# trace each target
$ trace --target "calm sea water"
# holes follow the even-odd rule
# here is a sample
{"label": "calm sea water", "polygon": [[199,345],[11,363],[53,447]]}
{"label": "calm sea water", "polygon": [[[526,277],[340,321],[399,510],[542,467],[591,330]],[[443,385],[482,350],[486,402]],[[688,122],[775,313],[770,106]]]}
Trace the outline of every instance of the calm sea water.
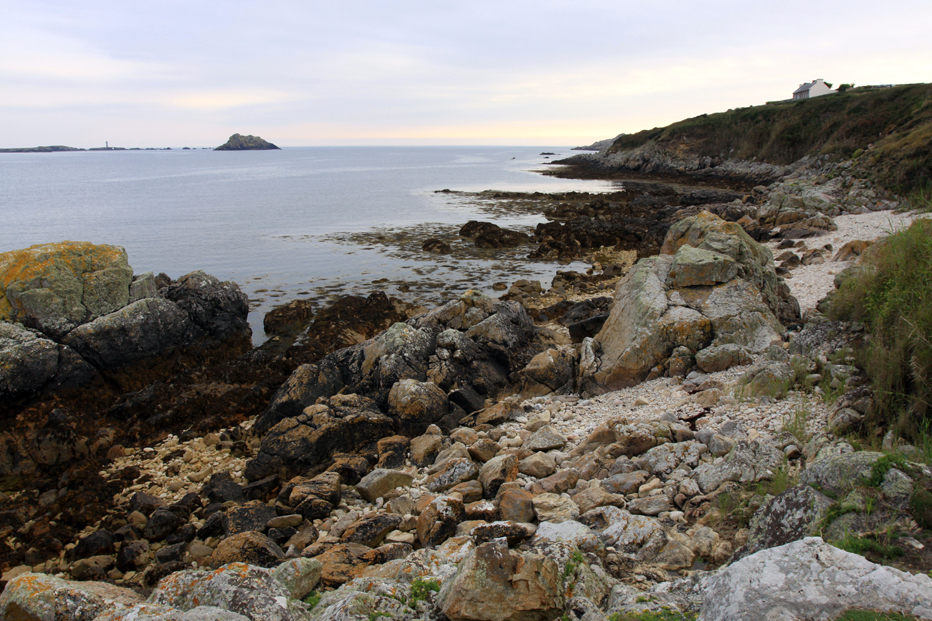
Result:
{"label": "calm sea water", "polygon": [[[613,189],[608,182],[561,180],[530,172],[545,162],[542,150],[570,155],[568,150],[550,147],[312,147],[266,151],[220,152],[205,150],[81,152],[37,154],[0,154],[0,252],[64,239],[125,246],[135,272],[164,272],[174,278],[197,269],[237,282],[250,297],[255,342],[263,341],[262,316],[271,306],[325,289],[333,293],[368,293],[380,287],[397,296],[391,284],[372,284],[380,280],[436,280],[432,298],[411,301],[434,302],[474,286],[488,290],[493,281],[532,275],[548,283],[554,272],[567,266],[496,260],[453,261],[426,255],[411,259],[378,245],[345,244],[333,240],[334,234],[433,223],[461,224],[473,218],[494,219],[452,195],[434,192],[446,188],[465,191],[495,190],[548,191]],[[533,225],[542,218],[498,217],[501,225]]]}

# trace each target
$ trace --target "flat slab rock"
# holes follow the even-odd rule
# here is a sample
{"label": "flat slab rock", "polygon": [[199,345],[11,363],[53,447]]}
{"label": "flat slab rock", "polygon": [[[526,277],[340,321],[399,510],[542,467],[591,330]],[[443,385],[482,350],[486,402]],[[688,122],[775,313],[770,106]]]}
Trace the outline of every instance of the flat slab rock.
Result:
{"label": "flat slab rock", "polygon": [[835,548],[817,537],[810,537],[786,545],[756,553],[732,564],[710,579],[705,590],[700,618],[704,621],[730,621],[736,619],[747,621],[790,621],[814,619],[835,619],[847,610],[858,609],[906,614],[932,620],[932,578],[926,575],[914,575],[872,563],[863,557]]}

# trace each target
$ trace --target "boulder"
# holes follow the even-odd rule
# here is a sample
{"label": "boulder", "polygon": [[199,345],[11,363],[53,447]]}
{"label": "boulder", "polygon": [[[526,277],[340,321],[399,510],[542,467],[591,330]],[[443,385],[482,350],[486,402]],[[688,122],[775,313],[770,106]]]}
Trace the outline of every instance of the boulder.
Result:
{"label": "boulder", "polygon": [[223,540],[214,551],[210,560],[213,567],[218,568],[229,563],[245,563],[262,567],[276,567],[284,558],[284,554],[279,546],[262,533],[251,531],[234,535]]}
{"label": "boulder", "polygon": [[4,370],[0,377],[0,400],[16,398],[40,392],[43,388],[74,387],[85,385],[95,376],[96,370],[85,362],[76,352],[66,345],[60,345],[44,337],[38,332],[14,323],[0,321],[0,369]]}
{"label": "boulder", "polygon": [[449,403],[446,394],[432,382],[421,382],[414,379],[402,379],[393,385],[388,396],[388,411],[396,420],[396,428],[398,432],[408,436],[415,436],[423,433],[430,424],[438,422],[448,413]]}
{"label": "boulder", "polygon": [[522,384],[520,391],[525,398],[530,398],[552,394],[564,394],[571,393],[575,386],[576,366],[578,359],[578,354],[575,348],[567,346],[549,349],[536,355],[520,373]]}
{"label": "boulder", "polygon": [[456,533],[457,527],[465,517],[465,508],[462,501],[458,498],[453,496],[440,496],[431,501],[428,505],[420,514],[417,519],[417,532],[420,543],[424,547],[435,547]]}
{"label": "boulder", "polygon": [[242,563],[230,563],[211,571],[187,570],[174,573],[160,581],[148,602],[168,606],[180,611],[189,611],[200,606],[211,606],[239,614],[249,619],[260,619],[272,621],[299,621],[307,618],[308,608],[304,603],[293,598],[285,585],[277,581],[269,570]]}
{"label": "boulder", "polygon": [[482,486],[484,494],[486,498],[494,498],[502,484],[513,481],[517,478],[518,470],[518,458],[513,454],[497,456],[484,463],[479,471],[478,478]]}
{"label": "boulder", "polygon": [[817,534],[822,527],[822,521],[828,510],[835,503],[832,499],[817,491],[808,485],[801,484],[791,488],[772,498],[757,510],[751,520],[747,543],[734,553],[735,560],[739,559],[762,550],[779,546]]}
{"label": "boulder", "polygon": [[23,573],[9,581],[0,596],[0,619],[18,619],[42,621],[56,621],[61,618],[76,621],[94,621],[97,617],[115,606],[133,606],[142,602],[143,598],[134,591],[99,582],[74,582],[43,574]]}
{"label": "boulder", "polygon": [[398,487],[407,487],[411,485],[413,481],[412,475],[398,471],[377,468],[365,476],[356,486],[356,491],[364,498],[370,502],[375,502],[376,499],[383,496],[388,492]]}
{"label": "boulder", "polygon": [[462,561],[455,576],[443,584],[438,599],[442,612],[452,620],[479,619],[493,621],[525,621],[553,619],[559,615],[563,607],[562,585],[557,564],[550,557],[534,554],[523,554],[508,549],[507,545],[490,542],[479,546]]}
{"label": "boulder", "polygon": [[284,419],[264,435],[257,456],[247,464],[245,475],[248,480],[255,480],[276,472],[281,466],[292,472],[305,472],[324,462],[336,453],[349,452],[392,434],[394,430],[393,421],[379,410],[371,399],[355,394],[340,394],[306,408],[300,416]]}
{"label": "boulder", "polygon": [[895,569],[872,563],[863,557],[828,545],[818,537],[810,537],[792,543],[758,552],[731,564],[719,572],[708,581],[704,591],[701,618],[707,621],[723,621],[740,618],[748,621],[822,619],[834,619],[852,609],[911,615],[923,618],[932,618],[932,578],[923,574],[912,575]]}
{"label": "boulder", "polygon": [[720,463],[702,463],[694,471],[694,477],[703,493],[711,493],[724,483],[729,481],[741,483],[750,483],[772,478],[774,472],[782,465],[784,458],[783,452],[770,444],[755,441],[749,442],[743,440],[736,443],[735,447],[726,455]]}
{"label": "boulder", "polygon": [[186,313],[193,327],[189,331],[188,341],[192,341],[206,337],[212,340],[219,341],[235,338],[248,340],[251,333],[247,320],[248,308],[248,298],[235,283],[221,280],[198,270],[180,277],[160,293],[164,298],[173,302]]}
{"label": "boulder", "polygon": [[837,455],[833,455],[820,459],[815,460],[800,476],[800,483],[810,486],[821,492],[841,498],[855,487],[871,477],[874,464],[883,457],[882,453],[871,451],[858,451]]}
{"label": "boulder", "polygon": [[678,288],[705,285],[709,286],[730,281],[737,275],[737,264],[731,257],[713,251],[684,244],[676,251],[666,284],[671,288]]}
{"label": "boulder", "polygon": [[59,243],[36,245],[22,250],[0,253],[0,320],[20,323],[37,329],[57,340],[78,326],[119,309],[129,302],[129,286],[133,276],[125,250],[116,246],[67,241]]}

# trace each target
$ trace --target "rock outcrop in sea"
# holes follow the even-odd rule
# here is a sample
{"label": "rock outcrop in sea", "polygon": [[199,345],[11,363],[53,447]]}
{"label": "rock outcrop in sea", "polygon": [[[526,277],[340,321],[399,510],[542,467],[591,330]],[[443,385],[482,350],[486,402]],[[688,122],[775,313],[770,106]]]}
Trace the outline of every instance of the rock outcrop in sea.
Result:
{"label": "rock outcrop in sea", "polygon": [[257,136],[248,135],[244,136],[238,133],[232,135],[226,143],[214,149],[216,151],[260,150],[278,150],[281,148]]}

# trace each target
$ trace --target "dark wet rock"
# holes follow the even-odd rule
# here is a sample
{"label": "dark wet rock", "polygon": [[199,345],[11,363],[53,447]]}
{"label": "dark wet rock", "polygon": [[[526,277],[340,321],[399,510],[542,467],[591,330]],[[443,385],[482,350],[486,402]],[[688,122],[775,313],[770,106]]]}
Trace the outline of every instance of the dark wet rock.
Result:
{"label": "dark wet rock", "polygon": [[185,520],[176,513],[164,508],[159,508],[150,516],[144,531],[144,537],[151,542],[158,542],[185,525]]}
{"label": "dark wet rock", "polygon": [[378,467],[390,469],[399,468],[405,464],[407,454],[410,440],[407,436],[397,435],[381,439],[377,442],[377,446],[379,457]]}
{"label": "dark wet rock", "polygon": [[230,501],[242,501],[244,498],[242,486],[233,481],[229,472],[223,472],[211,475],[210,479],[201,487],[200,494],[210,502],[215,503],[224,503]]}
{"label": "dark wet rock", "polygon": [[279,486],[278,476],[271,475],[266,477],[249,483],[242,487],[242,491],[243,499],[248,500],[260,500],[264,499],[274,492]]}
{"label": "dark wet rock", "polygon": [[16,398],[36,393],[47,387],[76,387],[87,383],[96,375],[96,370],[85,362],[70,348],[64,345],[60,345],[36,332],[16,324],[0,321],[0,365],[5,370],[0,379],[0,399]]}
{"label": "dark wet rock", "polygon": [[439,422],[449,411],[449,403],[447,397],[441,389],[431,382],[420,382],[414,379],[402,379],[393,386],[388,396],[388,411],[396,420],[395,426],[398,431],[407,436],[414,436],[423,433],[430,424]]}
{"label": "dark wet rock", "polygon": [[341,540],[345,542],[360,543],[372,548],[378,547],[389,532],[396,529],[402,520],[401,516],[389,513],[376,513],[367,515],[350,525],[343,533]]}
{"label": "dark wet rock", "polygon": [[369,462],[364,456],[351,454],[339,453],[333,456],[333,464],[327,468],[328,471],[338,473],[342,482],[348,485],[355,485],[369,472],[370,466]]}
{"label": "dark wet rock", "polygon": [[497,248],[518,246],[530,242],[530,237],[526,234],[502,228],[492,223],[475,221],[469,221],[459,231],[460,236],[473,239],[476,246],[482,248]]}
{"label": "dark wet rock", "polygon": [[294,473],[305,472],[327,460],[336,453],[348,452],[369,444],[394,433],[393,419],[380,412],[372,400],[355,394],[340,394],[309,407],[299,416],[283,420],[266,433],[262,440],[258,455],[247,464],[245,475],[248,480],[256,480],[276,472],[283,467]]}
{"label": "dark wet rock", "polygon": [[449,244],[438,239],[434,238],[429,238],[422,243],[422,250],[434,254],[448,254],[453,251]]}
{"label": "dark wet rock", "polygon": [[241,506],[232,507],[223,514],[222,523],[224,534],[228,537],[232,535],[249,531],[257,531],[262,532],[266,530],[267,522],[277,515],[275,509],[259,501],[251,501]]}
{"label": "dark wet rock", "polygon": [[177,562],[183,561],[187,546],[185,543],[176,543],[178,544],[164,546],[157,551],[155,555],[157,561],[161,564]]}
{"label": "dark wet rock", "polygon": [[104,529],[92,533],[80,539],[68,555],[70,559],[79,559],[102,555],[114,554],[114,548],[115,538],[112,532]]}
{"label": "dark wet rock", "polygon": [[143,568],[148,564],[150,558],[149,543],[145,540],[124,542],[116,558],[116,568],[125,573],[129,571],[138,571]]}
{"label": "dark wet rock", "polygon": [[309,325],[314,317],[313,303],[309,300],[298,299],[277,307],[268,312],[263,319],[263,327],[267,336],[284,336],[297,334]]}

